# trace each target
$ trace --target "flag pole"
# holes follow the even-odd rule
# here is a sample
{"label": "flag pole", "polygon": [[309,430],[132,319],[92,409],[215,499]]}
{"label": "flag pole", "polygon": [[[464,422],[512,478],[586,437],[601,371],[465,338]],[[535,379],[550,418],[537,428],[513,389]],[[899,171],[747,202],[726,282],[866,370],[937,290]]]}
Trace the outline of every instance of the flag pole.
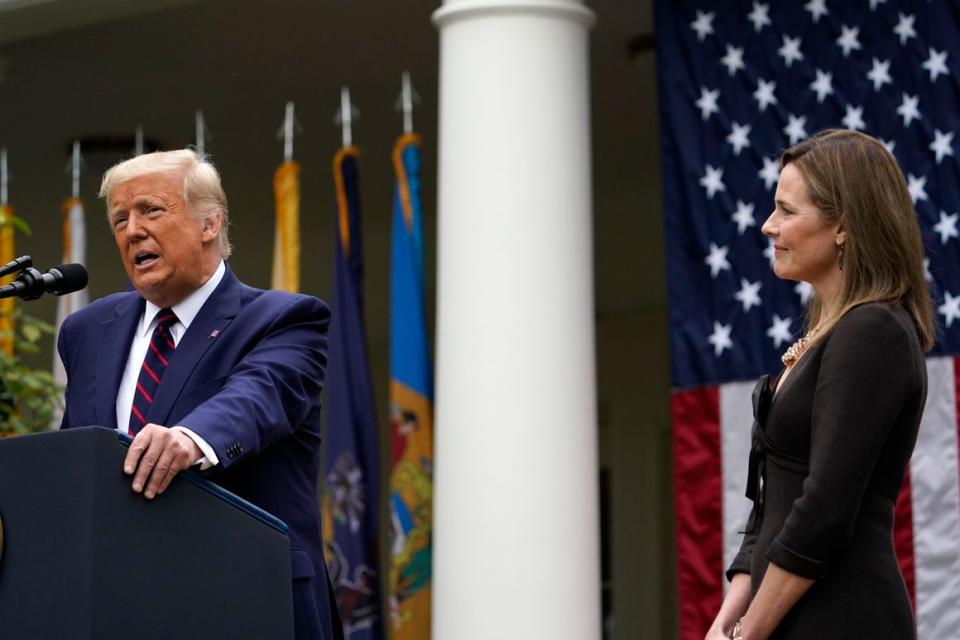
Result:
{"label": "flag pole", "polygon": [[403,113],[403,131],[404,135],[409,135],[413,133],[413,112],[416,105],[420,103],[420,98],[412,84],[409,71],[403,71],[401,75],[402,85],[402,90],[395,103],[395,109]]}
{"label": "flag pole", "polygon": [[350,100],[349,88],[344,85],[341,89],[340,121],[342,132],[342,147],[348,147],[352,145],[352,106]]}
{"label": "flag pole", "polygon": [[8,182],[9,176],[8,169],[7,148],[3,146],[0,150],[0,206],[4,206],[8,205]]}
{"label": "flag pole", "polygon": [[79,198],[80,192],[80,167],[81,161],[80,144],[79,140],[75,140],[73,144],[72,161],[71,176],[72,174],[72,198]]}
{"label": "flag pole", "polygon": [[284,150],[284,161],[289,162],[293,160],[293,141],[294,137],[295,107],[293,101],[288,101],[286,104],[283,128]]}
{"label": "flag pole", "polygon": [[334,117],[334,122],[341,125],[342,135],[342,146],[345,148],[352,146],[352,123],[354,119],[359,117],[360,113],[354,104],[351,103],[349,89],[344,85],[341,89],[341,94],[340,107]]}
{"label": "flag pole", "polygon": [[402,81],[401,104],[403,115],[403,130],[405,134],[409,134],[413,132],[413,120],[414,94],[409,71],[403,71],[401,75]]}
{"label": "flag pole", "polygon": [[143,155],[144,151],[144,134],[142,125],[137,125],[135,132],[135,143],[134,152],[135,156]]}
{"label": "flag pole", "polygon": [[197,153],[201,156],[205,155],[206,128],[202,110],[195,110],[195,126],[196,148]]}

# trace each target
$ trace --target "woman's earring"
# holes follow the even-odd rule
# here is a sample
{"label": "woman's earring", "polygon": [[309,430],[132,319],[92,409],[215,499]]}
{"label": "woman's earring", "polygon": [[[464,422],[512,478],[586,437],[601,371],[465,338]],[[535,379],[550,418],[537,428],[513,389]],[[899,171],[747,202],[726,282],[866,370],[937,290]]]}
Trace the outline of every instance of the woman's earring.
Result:
{"label": "woman's earring", "polygon": [[841,272],[844,266],[844,244],[838,244],[838,267]]}

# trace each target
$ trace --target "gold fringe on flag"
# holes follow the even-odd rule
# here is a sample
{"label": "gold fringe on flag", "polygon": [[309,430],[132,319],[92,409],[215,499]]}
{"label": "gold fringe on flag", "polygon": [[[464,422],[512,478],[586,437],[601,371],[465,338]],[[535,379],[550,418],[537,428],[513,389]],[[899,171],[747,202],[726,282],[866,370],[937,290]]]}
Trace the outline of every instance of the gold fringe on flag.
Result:
{"label": "gold fringe on flag", "polygon": [[350,258],[350,245],[349,204],[347,200],[346,189],[344,182],[342,166],[347,156],[359,157],[360,152],[358,147],[351,145],[339,149],[335,154],[333,161],[333,171],[335,186],[335,192],[338,210],[338,225],[341,247],[345,258]]}
{"label": "gold fringe on flag", "polygon": [[403,163],[403,159],[402,155],[405,148],[409,145],[421,146],[421,139],[418,133],[409,133],[401,136],[397,139],[392,152],[392,159],[404,217],[405,224],[408,231],[412,230],[413,224],[413,208],[406,169]]}
{"label": "gold fringe on flag", "polygon": [[[5,264],[15,258],[15,247],[13,219],[13,208],[8,205],[0,205],[0,264]],[[13,351],[15,323],[13,316],[15,309],[15,298],[7,298],[0,301],[0,348],[8,354],[12,355]],[[0,285],[9,284],[16,277],[13,273],[0,280]]]}
{"label": "gold fringe on flag", "polygon": [[279,166],[274,175],[275,212],[276,216],[275,237],[271,288],[293,292],[299,292],[300,284],[300,185],[299,181],[300,165],[294,161],[288,161]]}

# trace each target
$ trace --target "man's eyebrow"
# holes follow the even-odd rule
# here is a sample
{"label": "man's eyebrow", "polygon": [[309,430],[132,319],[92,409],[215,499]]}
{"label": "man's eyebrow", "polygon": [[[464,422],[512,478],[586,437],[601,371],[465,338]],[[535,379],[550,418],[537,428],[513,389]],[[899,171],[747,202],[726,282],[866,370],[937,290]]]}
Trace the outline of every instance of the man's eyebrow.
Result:
{"label": "man's eyebrow", "polygon": [[137,196],[127,203],[127,207],[119,204],[115,205],[111,212],[116,211],[124,211],[130,208],[151,204],[161,203],[164,201],[158,196],[145,194],[143,195]]}

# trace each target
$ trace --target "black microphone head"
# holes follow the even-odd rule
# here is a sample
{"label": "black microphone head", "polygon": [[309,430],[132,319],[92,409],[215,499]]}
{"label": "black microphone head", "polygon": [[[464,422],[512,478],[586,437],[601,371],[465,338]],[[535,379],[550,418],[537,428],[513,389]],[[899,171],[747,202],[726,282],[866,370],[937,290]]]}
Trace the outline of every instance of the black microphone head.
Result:
{"label": "black microphone head", "polygon": [[73,263],[56,266],[49,271],[55,275],[57,271],[61,276],[56,278],[54,285],[49,290],[49,292],[59,296],[81,290],[87,286],[88,282],[88,273],[83,264]]}

